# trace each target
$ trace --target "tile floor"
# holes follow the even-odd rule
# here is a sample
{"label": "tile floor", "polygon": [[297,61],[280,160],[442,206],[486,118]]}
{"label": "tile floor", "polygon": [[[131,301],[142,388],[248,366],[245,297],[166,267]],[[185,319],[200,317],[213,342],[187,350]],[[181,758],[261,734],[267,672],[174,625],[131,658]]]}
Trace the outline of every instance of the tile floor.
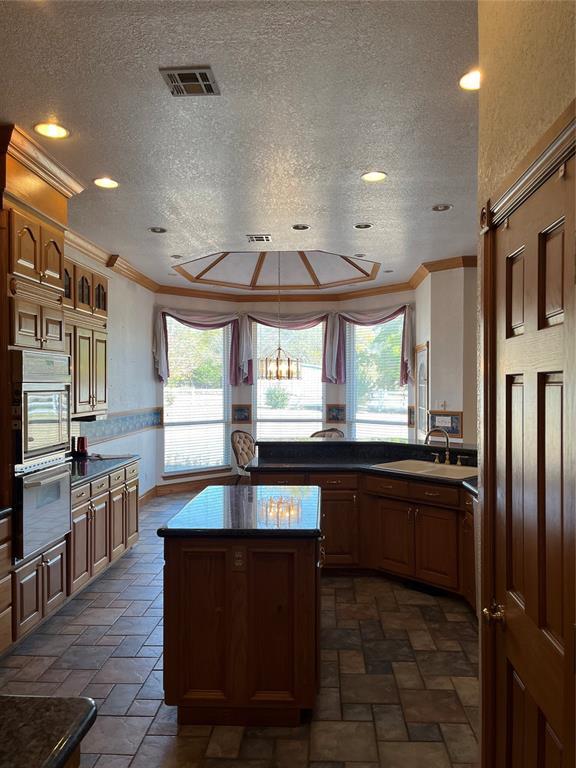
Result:
{"label": "tile floor", "polygon": [[471,768],[476,761],[478,717],[477,630],[473,614],[463,601],[383,578],[323,577],[322,634],[322,684],[312,722],[297,728],[260,728],[177,726],[175,709],[162,704],[162,543],[155,533],[158,526],[177,512],[188,496],[170,496],[152,500],[142,510],[141,540],[134,548],[5,657],[0,658],[0,693],[40,694],[62,696],[90,695],[98,702],[98,719],[83,743],[82,768],[300,768]]}

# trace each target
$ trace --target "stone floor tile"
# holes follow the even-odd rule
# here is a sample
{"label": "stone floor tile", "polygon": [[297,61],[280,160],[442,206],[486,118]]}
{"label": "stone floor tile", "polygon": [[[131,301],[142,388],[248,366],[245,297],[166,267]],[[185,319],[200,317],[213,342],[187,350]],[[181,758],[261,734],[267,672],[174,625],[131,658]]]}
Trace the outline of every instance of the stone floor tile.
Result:
{"label": "stone floor tile", "polygon": [[417,606],[426,605],[437,605],[437,598],[432,595],[420,591],[394,588],[394,593],[396,600],[400,606],[405,605],[413,605]]}
{"label": "stone floor tile", "polygon": [[362,674],[366,672],[364,658],[362,651],[348,650],[342,650],[338,652],[340,672],[343,673],[358,674]]}
{"label": "stone floor tile", "polygon": [[101,684],[89,683],[80,695],[97,699],[105,699],[109,694],[114,686],[111,684]]}
{"label": "stone floor tile", "polygon": [[478,745],[473,732],[469,725],[445,723],[441,723],[440,726],[444,740],[451,758],[453,762],[475,762],[478,758]]}
{"label": "stone floor tile", "polygon": [[215,726],[210,737],[206,751],[206,757],[219,758],[237,758],[239,754],[241,744],[244,733],[244,728],[239,726]]}
{"label": "stone floor tile", "polygon": [[104,626],[99,625],[95,626],[90,626],[80,627],[85,630],[74,640],[74,645],[95,645],[102,636],[104,636],[109,627],[110,626]]}
{"label": "stone floor tile", "polygon": [[337,603],[336,612],[339,619],[370,620],[378,620],[378,612],[374,603]]}
{"label": "stone floor tile", "polygon": [[384,640],[384,634],[381,623],[378,619],[367,619],[360,621],[360,628],[361,636],[363,641],[380,640]]}
{"label": "stone floor tile", "polygon": [[138,684],[116,684],[108,696],[99,708],[99,714],[106,715],[125,715],[130,707],[141,686]]}
{"label": "stone floor tile", "polygon": [[442,736],[438,724],[434,723],[407,723],[409,738],[412,741],[442,741]]}
{"label": "stone floor tile", "polygon": [[54,696],[60,684],[56,682],[22,681],[8,681],[2,688],[2,694],[27,695],[35,695]]}
{"label": "stone floor tile", "polygon": [[123,613],[125,609],[101,607],[89,607],[73,620],[75,625],[102,626],[112,626]]}
{"label": "stone floor tile", "polygon": [[403,689],[420,689],[424,688],[424,683],[421,677],[417,664],[414,662],[403,662],[392,662],[393,671],[398,688]]}
{"label": "stone floor tile", "polygon": [[341,711],[340,690],[337,688],[320,688],[317,695],[313,713],[314,720],[341,720]]}
{"label": "stone floor tile", "polygon": [[437,649],[430,633],[427,629],[421,629],[419,630],[408,630],[408,635],[412,648],[417,651],[433,651]]}
{"label": "stone floor tile", "polygon": [[149,735],[143,739],[133,760],[130,764],[131,768],[199,768],[202,764],[201,760],[206,744],[207,738],[184,738],[177,736]]}
{"label": "stone floor tile", "polygon": [[141,635],[149,636],[158,624],[158,619],[154,617],[128,617],[122,616],[111,626],[107,633],[110,635],[122,635],[127,636],[134,635],[138,636]]}
{"label": "stone floor tile", "polygon": [[140,658],[110,658],[95,675],[94,682],[103,683],[144,683],[151,671],[154,665],[154,659]]}
{"label": "stone floor tile", "polygon": [[465,711],[469,722],[474,732],[477,739],[480,739],[480,712],[479,707],[465,707]]}
{"label": "stone floor tile", "polygon": [[474,707],[479,705],[479,680],[475,677],[452,677],[452,682],[463,706],[470,706]]}
{"label": "stone floor tile", "polygon": [[[128,755],[135,755],[152,721],[152,717],[100,716],[100,714],[82,742],[82,751],[93,754]],[[162,763],[156,763],[158,767]]]}
{"label": "stone floor tile", "polygon": [[[12,679],[16,681],[29,681],[29,682],[41,679],[44,674],[59,659],[49,656],[40,656],[30,658],[30,662],[21,668],[20,667]],[[56,682],[53,680],[48,680],[45,682]]]}
{"label": "stone floor tile", "polygon": [[106,646],[89,646],[73,645],[66,650],[61,656],[54,661],[54,668],[69,669],[78,669],[95,670],[100,669],[110,656],[114,649]]}
{"label": "stone floor tile", "polygon": [[416,651],[416,659],[420,668],[422,675],[427,676],[441,675],[454,676],[475,676],[475,670],[466,657],[464,653],[460,652],[430,651]]}
{"label": "stone floor tile", "polygon": [[326,649],[349,650],[361,650],[362,646],[361,636],[358,630],[350,629],[337,629],[325,628],[321,630],[321,647]]}
{"label": "stone floor tile", "polygon": [[60,697],[70,697],[79,696],[91,681],[95,673],[94,670],[71,670],[65,679],[56,690],[54,695]]}
{"label": "stone floor tile", "polygon": [[112,657],[136,657],[146,639],[146,635],[130,635],[132,636],[125,637],[121,641],[113,650]]}
{"label": "stone floor tile", "polygon": [[342,719],[350,721],[362,721],[371,722],[373,718],[372,713],[372,707],[368,704],[362,704],[346,703],[342,705]]}
{"label": "stone floor tile", "polygon": [[80,768],[93,768],[98,760],[100,756],[96,754],[91,755],[89,754],[82,754],[80,760]]}
{"label": "stone floor tile", "polygon": [[45,635],[33,633],[18,644],[17,652],[19,656],[33,656],[38,657],[59,656],[77,639],[77,635]]}
{"label": "stone floor tile", "polygon": [[437,743],[415,742],[382,742],[378,744],[381,768],[452,768],[445,745]]}
{"label": "stone floor tile", "polygon": [[139,693],[139,698],[150,699],[164,699],[163,682],[163,676],[162,671],[158,670],[159,671],[153,670],[146,680]]}
{"label": "stone floor tile", "polygon": [[399,741],[408,740],[408,735],[404,718],[401,706],[396,704],[390,704],[386,705],[377,705],[373,706],[373,710],[376,732],[376,736],[379,741],[384,740]]}
{"label": "stone floor tile", "polygon": [[467,718],[458,698],[454,691],[414,691],[404,690],[399,693],[406,722],[422,722],[467,723]]}
{"label": "stone floor tile", "polygon": [[331,662],[321,661],[320,670],[321,674],[320,676],[321,680],[320,685],[323,687],[338,687],[339,683],[338,661]]}
{"label": "stone floor tile", "polygon": [[361,675],[341,675],[341,694],[342,702],[349,703],[398,703],[398,692],[393,675]]}
{"label": "stone floor tile", "polygon": [[151,735],[177,735],[179,731],[177,719],[177,707],[169,706],[166,705],[162,702],[154,718],[154,720],[148,732]]}
{"label": "stone floor tile", "polygon": [[275,758],[275,768],[307,768],[308,764],[308,755],[309,745],[307,740],[289,740],[279,739],[276,741]]}
{"label": "stone floor tile", "polygon": [[452,678],[448,676],[437,675],[425,676],[423,674],[423,678],[426,689],[433,690],[452,690],[454,687],[452,682]]}
{"label": "stone floor tile", "polygon": [[129,709],[127,713],[128,716],[155,716],[157,712],[161,702],[157,700],[135,699]]}
{"label": "stone floor tile", "polygon": [[377,749],[374,728],[371,723],[346,722],[333,723],[329,722],[314,722],[311,727],[310,746],[310,761],[373,761],[377,759]]}
{"label": "stone floor tile", "polygon": [[128,768],[132,759],[131,756],[107,755],[101,755],[94,768]]}
{"label": "stone floor tile", "polygon": [[363,651],[366,662],[373,661],[415,661],[414,653],[409,642],[402,640],[387,640],[364,641],[363,646]]}
{"label": "stone floor tile", "polygon": [[257,738],[243,738],[240,749],[239,757],[242,759],[271,759],[274,753],[275,743],[273,739]]}
{"label": "stone floor tile", "polygon": [[62,683],[68,676],[71,670],[61,669],[49,668],[38,680],[41,682],[55,682]]}
{"label": "stone floor tile", "polygon": [[384,631],[399,629],[402,630],[418,630],[426,629],[426,623],[420,614],[413,614],[396,611],[384,611],[380,613],[380,620]]}

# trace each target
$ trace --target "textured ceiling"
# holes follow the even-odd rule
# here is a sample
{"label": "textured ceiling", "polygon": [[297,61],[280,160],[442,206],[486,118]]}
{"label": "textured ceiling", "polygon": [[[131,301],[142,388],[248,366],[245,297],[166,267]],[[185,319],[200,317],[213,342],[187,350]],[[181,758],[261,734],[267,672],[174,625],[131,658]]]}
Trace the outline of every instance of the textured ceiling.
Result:
{"label": "textured ceiling", "polygon": [[[5,31],[0,49],[0,122],[15,122],[29,132],[36,121],[54,116],[71,130],[71,138],[63,142],[39,141],[89,188],[70,203],[70,227],[111,252],[118,253],[159,283],[187,286],[191,284],[172,270],[170,254],[178,253],[187,261],[221,251],[260,250],[247,244],[246,233],[271,233],[270,250],[327,250],[349,256],[360,253],[382,265],[375,284],[406,281],[421,262],[469,254],[476,251],[476,152],[477,94],[460,91],[457,79],[476,62],[476,3],[465,0],[442,2],[411,0],[371,2],[253,2],[249,0],[189,2],[123,0],[0,2],[0,24]],[[211,64],[222,96],[174,99],[159,74],[159,67]],[[390,176],[383,184],[365,184],[359,176],[368,169],[384,169]],[[90,180],[105,174],[120,181],[115,191],[96,190]],[[455,207],[445,214],[432,213],[430,206],[448,201]],[[149,234],[149,226],[164,226],[168,234]],[[311,225],[307,232],[292,231],[295,222]],[[372,222],[370,230],[354,230],[356,222]]]}

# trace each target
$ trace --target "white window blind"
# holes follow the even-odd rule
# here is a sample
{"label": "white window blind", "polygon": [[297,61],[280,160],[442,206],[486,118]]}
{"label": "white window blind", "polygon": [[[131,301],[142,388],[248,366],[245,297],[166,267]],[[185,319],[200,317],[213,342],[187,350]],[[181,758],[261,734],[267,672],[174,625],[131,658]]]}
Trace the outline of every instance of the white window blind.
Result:
{"label": "white window blind", "polygon": [[[287,381],[273,381],[257,379],[253,387],[253,413],[255,417],[256,436],[260,438],[289,437],[305,437],[322,428],[323,412],[323,393],[324,389],[321,379],[322,367],[323,324],[319,324],[310,329],[281,331],[281,346],[291,356],[300,358],[301,363],[302,379]],[[255,323],[253,337],[256,341],[256,358],[274,352],[278,345],[278,329]]]}
{"label": "white window blind", "polygon": [[222,329],[199,330],[190,328],[168,316],[167,323],[170,376],[164,387],[164,472],[185,472],[230,465],[229,431],[230,389],[228,382],[229,326]]}
{"label": "white window blind", "polygon": [[400,385],[400,372],[402,335],[404,318],[401,316],[386,323],[369,326],[361,326],[347,323],[346,361],[347,365],[346,386],[347,418],[350,437],[362,438],[408,438],[407,403],[407,387]]}

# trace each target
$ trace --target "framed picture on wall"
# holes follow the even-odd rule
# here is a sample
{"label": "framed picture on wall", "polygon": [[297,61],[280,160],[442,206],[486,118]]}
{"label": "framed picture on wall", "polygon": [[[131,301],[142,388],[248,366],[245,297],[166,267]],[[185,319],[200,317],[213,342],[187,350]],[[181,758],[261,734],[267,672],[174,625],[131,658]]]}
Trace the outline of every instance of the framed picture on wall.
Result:
{"label": "framed picture on wall", "polygon": [[326,404],[326,423],[345,423],[346,419],[346,406],[343,404]]}
{"label": "framed picture on wall", "polygon": [[429,428],[433,429],[437,428],[445,430],[451,437],[458,438],[462,438],[463,434],[463,413],[450,411],[438,410],[431,410],[429,416]]}
{"label": "framed picture on wall", "polygon": [[408,428],[415,428],[416,423],[416,419],[415,406],[413,405],[408,405]]}
{"label": "framed picture on wall", "polygon": [[252,421],[251,404],[233,404],[232,407],[232,423],[251,423]]}
{"label": "framed picture on wall", "polygon": [[415,347],[415,382],[416,410],[415,419],[416,423],[417,437],[423,439],[428,429],[429,387],[428,366],[429,368],[429,341]]}

